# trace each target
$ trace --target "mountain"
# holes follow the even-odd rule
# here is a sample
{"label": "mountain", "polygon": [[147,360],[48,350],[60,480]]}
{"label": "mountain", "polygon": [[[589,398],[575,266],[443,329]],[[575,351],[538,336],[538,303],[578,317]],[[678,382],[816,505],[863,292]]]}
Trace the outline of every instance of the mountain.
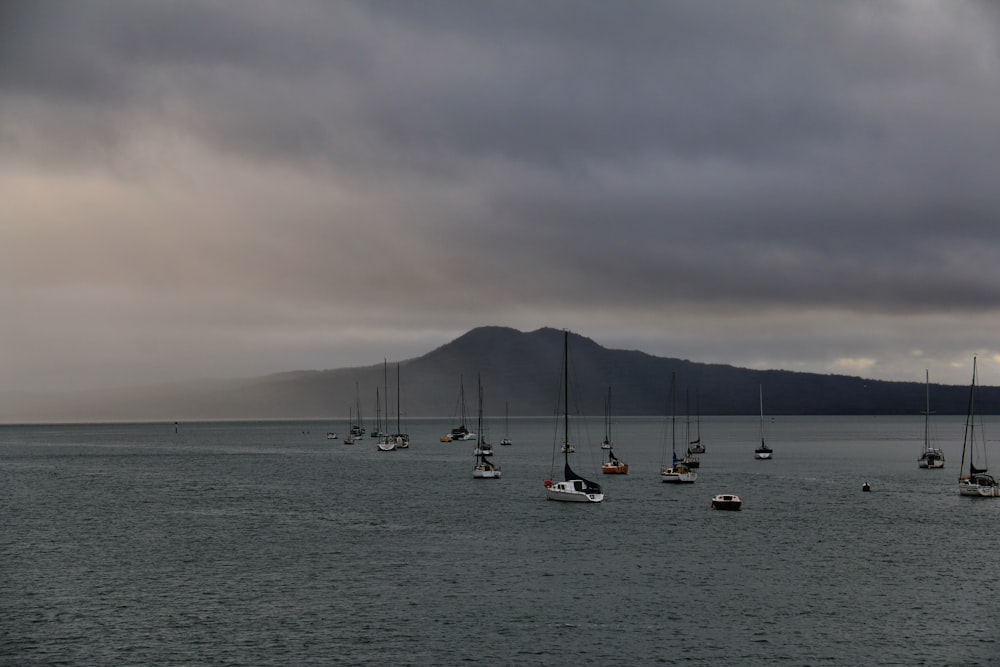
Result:
{"label": "mountain", "polygon": [[[601,415],[607,386],[612,385],[616,415],[657,415],[666,413],[671,372],[676,372],[679,388],[678,411],[684,411],[685,389],[693,410],[696,398],[704,415],[757,414],[759,385],[763,385],[768,414],[920,414],[924,403],[924,383],[869,380],[855,377],[774,370],[763,371],[654,356],[638,351],[606,349],[589,338],[571,333],[570,352],[571,381],[579,413]],[[366,422],[374,418],[376,387],[381,391],[385,380],[382,364],[370,366],[317,371],[295,371],[253,378],[186,382],[110,390],[43,394],[8,393],[0,398],[0,421],[7,422],[321,418],[345,423],[358,389]],[[488,413],[501,414],[507,401],[512,415],[552,415],[560,395],[563,331],[547,328],[525,333],[507,327],[479,327],[420,357],[399,362],[403,410],[408,417],[450,417],[458,414],[459,383],[463,378],[470,415],[475,405],[476,373],[482,376]],[[968,400],[967,386],[931,385],[931,406],[938,414],[965,414]],[[1000,387],[977,387],[977,404],[989,413],[1000,403]],[[388,365],[389,414],[396,415],[396,362]]]}

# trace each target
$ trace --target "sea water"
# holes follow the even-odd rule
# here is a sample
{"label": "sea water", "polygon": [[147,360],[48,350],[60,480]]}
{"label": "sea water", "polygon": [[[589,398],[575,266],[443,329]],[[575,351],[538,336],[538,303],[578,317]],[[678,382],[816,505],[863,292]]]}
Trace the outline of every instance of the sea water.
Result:
{"label": "sea water", "polygon": [[[916,417],[776,417],[765,422],[774,460],[757,462],[758,418],[702,418],[700,428],[706,450],[694,485],[663,485],[658,468],[670,458],[671,435],[682,453],[689,425],[657,418],[622,418],[614,422],[615,453],[631,465],[627,476],[600,475],[602,418],[595,418],[572,458],[576,471],[603,484],[607,500],[595,505],[546,501],[543,480],[562,475],[553,419],[511,419],[511,447],[494,446],[502,480],[473,479],[473,442],[438,442],[453,424],[445,420],[410,421],[411,448],[379,453],[372,438],[351,446],[325,438],[334,423],[296,422],[5,426],[0,434],[0,663],[14,665],[214,665],[447,664],[922,665],[999,663],[1000,500],[958,497],[962,419],[934,420],[948,462],[943,470],[918,470],[924,422]],[[709,501],[716,493],[737,493],[744,501],[743,512],[713,511]],[[503,419],[493,422],[493,444],[503,436]]]}

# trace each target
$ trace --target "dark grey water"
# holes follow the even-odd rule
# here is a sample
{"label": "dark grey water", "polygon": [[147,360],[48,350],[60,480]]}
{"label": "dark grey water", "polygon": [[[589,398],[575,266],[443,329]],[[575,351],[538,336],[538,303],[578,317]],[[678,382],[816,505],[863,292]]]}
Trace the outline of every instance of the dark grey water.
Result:
{"label": "dark grey water", "polygon": [[[1000,501],[957,496],[961,420],[937,422],[948,461],[944,471],[917,470],[923,430],[921,418],[779,418],[768,426],[774,461],[755,461],[756,418],[704,419],[702,466],[697,484],[678,487],[659,482],[663,427],[660,419],[619,419],[616,452],[632,466],[628,477],[599,475],[600,450],[579,446],[575,467],[604,483],[607,500],[598,506],[546,502],[542,482],[550,473],[552,426],[549,420],[511,420],[512,447],[496,448],[503,480],[473,480],[473,443],[438,443],[449,422],[412,422],[410,450],[379,454],[372,439],[351,447],[325,439],[326,424],[316,422],[180,424],[94,425],[0,427],[0,663],[21,665],[193,665],[460,664],[923,665],[1000,663],[997,604]],[[710,497],[732,491],[744,498],[744,512],[710,511]]]}

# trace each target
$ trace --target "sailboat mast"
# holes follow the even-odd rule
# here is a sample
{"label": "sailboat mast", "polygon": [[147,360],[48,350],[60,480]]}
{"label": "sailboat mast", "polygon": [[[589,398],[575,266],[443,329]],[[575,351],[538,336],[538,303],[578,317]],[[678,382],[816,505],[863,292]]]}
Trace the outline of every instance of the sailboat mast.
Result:
{"label": "sailboat mast", "polygon": [[672,372],[671,379],[671,432],[672,456],[671,465],[674,465],[674,461],[676,458],[675,448],[676,430],[676,397],[675,372]]}
{"label": "sailboat mast", "polygon": [[762,405],[762,385],[759,385],[759,396],[760,418],[760,431],[761,445],[764,446],[765,445],[764,432],[763,408]]}
{"label": "sailboat mast", "polygon": [[478,444],[475,450],[480,453],[476,457],[482,460],[486,458],[483,452],[483,446],[485,442],[483,431],[483,390],[481,382],[481,376],[477,372],[478,404],[477,429]]}
{"label": "sailboat mast", "polygon": [[929,447],[929,412],[930,414],[929,405],[929,371],[925,369],[925,445],[924,449],[926,452]]}
{"label": "sailboat mast", "polygon": [[400,381],[400,366],[397,362],[397,427],[396,432],[397,434],[401,433],[400,423],[401,415],[401,404]]}
{"label": "sailboat mast", "polygon": [[569,440],[569,416],[568,393],[568,330],[564,330],[564,357],[563,361],[564,373],[563,383],[564,387],[564,457],[568,466]]}

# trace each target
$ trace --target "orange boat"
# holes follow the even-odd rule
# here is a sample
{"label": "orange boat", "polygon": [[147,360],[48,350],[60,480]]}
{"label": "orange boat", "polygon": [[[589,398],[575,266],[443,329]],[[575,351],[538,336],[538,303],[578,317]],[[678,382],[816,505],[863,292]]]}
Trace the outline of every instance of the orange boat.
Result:
{"label": "orange boat", "polygon": [[605,474],[627,474],[629,469],[628,464],[616,459],[617,460],[606,462],[602,464],[602,472]]}

